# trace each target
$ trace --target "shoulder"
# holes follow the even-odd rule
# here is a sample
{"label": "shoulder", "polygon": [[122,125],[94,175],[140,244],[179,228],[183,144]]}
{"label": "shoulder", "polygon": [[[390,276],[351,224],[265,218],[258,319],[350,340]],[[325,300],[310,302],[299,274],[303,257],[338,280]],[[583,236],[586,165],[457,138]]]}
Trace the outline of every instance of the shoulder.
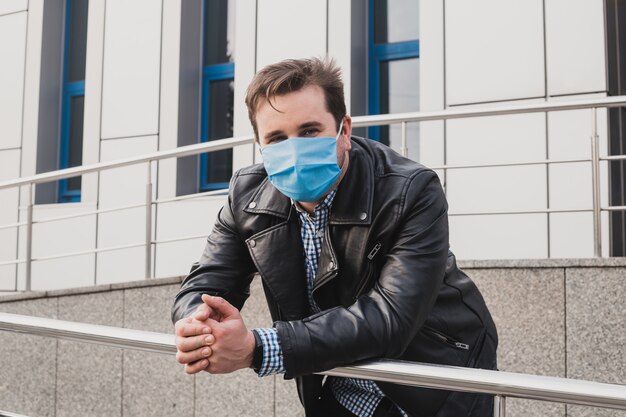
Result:
{"label": "shoulder", "polygon": [[254,194],[267,178],[267,174],[262,164],[256,164],[244,167],[234,172],[231,178],[229,186],[229,198],[231,205],[236,205],[245,204],[246,201],[251,199],[252,195]]}
{"label": "shoulder", "polygon": [[235,189],[250,188],[250,187],[255,188],[259,186],[264,181],[267,176],[267,174],[262,163],[252,165],[241,168],[234,172],[231,178],[229,186],[231,190]]}
{"label": "shoulder", "polygon": [[374,176],[379,179],[394,177],[399,181],[413,181],[417,177],[427,181],[433,178],[438,178],[435,172],[431,169],[413,160],[404,157],[389,147],[376,141],[369,139],[353,136],[352,139],[355,146],[355,155],[362,154],[366,157],[371,159],[371,163],[374,172]]}

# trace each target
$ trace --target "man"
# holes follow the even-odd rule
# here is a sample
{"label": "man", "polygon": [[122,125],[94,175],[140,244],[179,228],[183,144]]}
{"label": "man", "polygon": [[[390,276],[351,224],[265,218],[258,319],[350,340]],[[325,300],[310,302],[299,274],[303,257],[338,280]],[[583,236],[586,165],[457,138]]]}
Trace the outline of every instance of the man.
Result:
{"label": "man", "polygon": [[[254,78],[247,91],[246,102],[257,142],[261,148],[263,163],[237,171],[231,181],[228,202],[220,212],[201,259],[182,284],[173,307],[179,362],[184,363],[186,372],[225,373],[252,366],[260,376],[281,373],[296,380],[300,398],[308,416],[489,416],[493,406],[491,397],[353,379],[327,378],[322,385],[322,377],[314,373],[362,360],[384,358],[490,369],[496,369],[497,332],[478,288],[457,267],[448,243],[447,203],[436,173],[374,141],[351,136],[351,119],[346,113],[340,72],[331,60],[304,59],[284,61],[264,68]],[[259,274],[275,326],[265,329],[247,329],[239,313],[249,293],[250,281]]]}

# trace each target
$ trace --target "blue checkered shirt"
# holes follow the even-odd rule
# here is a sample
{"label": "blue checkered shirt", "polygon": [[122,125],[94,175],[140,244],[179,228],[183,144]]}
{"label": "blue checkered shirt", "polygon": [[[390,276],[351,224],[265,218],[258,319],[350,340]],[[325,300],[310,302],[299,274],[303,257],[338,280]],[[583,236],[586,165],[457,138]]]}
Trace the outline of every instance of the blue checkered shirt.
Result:
{"label": "blue checkered shirt", "polygon": [[[309,305],[312,313],[316,313],[321,310],[312,297],[312,291],[325,231],[327,230],[330,210],[337,190],[335,189],[321,202],[315,208],[314,217],[310,217],[307,212],[301,209],[297,203],[293,202],[299,215],[301,226],[301,236],[304,248],[307,283],[307,292]],[[332,391],[338,402],[355,415],[362,417],[371,417],[384,396],[383,392],[373,381],[347,378],[329,377],[326,382],[331,384]],[[258,328],[254,329],[259,335],[263,344],[263,358],[260,370],[258,372],[259,377],[285,372],[282,349],[276,328]],[[405,417],[404,411],[400,410]]]}

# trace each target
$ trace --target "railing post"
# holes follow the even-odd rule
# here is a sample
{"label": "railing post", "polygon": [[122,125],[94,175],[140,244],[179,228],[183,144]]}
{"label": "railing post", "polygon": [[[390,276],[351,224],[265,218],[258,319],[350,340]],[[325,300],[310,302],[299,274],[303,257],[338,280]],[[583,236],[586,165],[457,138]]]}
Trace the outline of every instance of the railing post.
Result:
{"label": "railing post", "polygon": [[506,415],[506,397],[501,395],[496,395],[494,398],[494,417],[505,417]]}
{"label": "railing post", "polygon": [[595,106],[592,110],[592,132],[591,136],[592,164],[592,181],[593,203],[594,242],[594,257],[602,257],[601,226],[601,210],[600,187],[600,180],[599,167],[600,163],[599,156],[599,142],[597,122],[597,109]]}
{"label": "railing post", "polygon": [[407,121],[406,123],[405,121],[401,123],[401,152],[402,156],[407,157],[408,157],[407,135]]}
{"label": "railing post", "polygon": [[152,210],[152,186],[151,177],[152,171],[151,167],[152,161],[148,161],[147,166],[147,174],[146,197],[146,212],[145,219],[146,217],[145,232],[145,275],[146,279],[150,279],[152,275]]}
{"label": "railing post", "polygon": [[33,184],[29,183],[28,187],[27,202],[27,213],[26,236],[26,257],[25,286],[25,291],[31,291],[32,285],[31,286],[32,280],[32,252],[33,218]]}

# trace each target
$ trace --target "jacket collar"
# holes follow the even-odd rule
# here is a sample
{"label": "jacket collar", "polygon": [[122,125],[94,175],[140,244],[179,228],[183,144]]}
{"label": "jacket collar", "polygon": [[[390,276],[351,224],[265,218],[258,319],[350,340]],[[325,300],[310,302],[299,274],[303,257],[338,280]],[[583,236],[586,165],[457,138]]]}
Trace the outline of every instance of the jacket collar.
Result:
{"label": "jacket collar", "polygon": [[[331,210],[329,222],[336,225],[345,224],[370,225],[372,216],[374,179],[374,171],[372,159],[361,144],[352,140],[352,148],[350,152],[348,170],[339,185],[337,193]],[[243,210],[252,214],[271,214],[287,220],[291,207],[291,201],[279,191],[265,178]]]}

